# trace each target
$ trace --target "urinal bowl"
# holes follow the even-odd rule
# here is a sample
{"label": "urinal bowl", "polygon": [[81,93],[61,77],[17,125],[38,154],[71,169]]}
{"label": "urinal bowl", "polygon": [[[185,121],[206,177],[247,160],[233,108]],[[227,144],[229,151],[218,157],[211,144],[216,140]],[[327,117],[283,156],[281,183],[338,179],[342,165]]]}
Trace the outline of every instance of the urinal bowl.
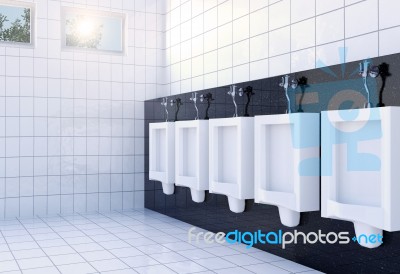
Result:
{"label": "urinal bowl", "polygon": [[289,227],[294,227],[299,225],[300,221],[300,212],[292,210],[282,206],[278,206],[278,209],[281,223],[286,226]]}
{"label": "urinal bowl", "polygon": [[175,129],[174,131],[175,123],[171,122],[165,122],[161,123],[149,123],[149,130],[149,178],[151,180],[160,181],[162,185],[163,193],[167,195],[170,195],[174,193],[175,169]]}
{"label": "urinal bowl", "polygon": [[228,204],[231,211],[235,213],[240,213],[244,212],[245,208],[246,199],[238,199],[231,196],[228,196]]}
{"label": "urinal bowl", "polygon": [[315,211],[319,210],[319,166],[320,161],[319,156],[320,145],[319,134],[320,123],[319,114],[315,113],[296,113],[288,114],[255,116],[255,202],[277,206],[281,222],[284,226],[293,227],[299,225],[301,212]]}
{"label": "urinal bowl", "polygon": [[162,185],[163,193],[167,195],[171,195],[174,194],[175,187],[174,184],[168,183],[162,183]]}
{"label": "urinal bowl", "polygon": [[[378,238],[383,237],[383,230],[381,226],[385,222],[384,219],[385,214],[382,208],[371,206],[350,204],[341,202],[334,201],[330,199],[326,200],[325,186],[323,184],[322,191],[322,206],[321,211],[322,217],[326,217],[353,222],[357,242],[362,246],[369,248],[374,248],[381,245],[383,241],[378,241]],[[373,237],[372,241],[369,237]]]}
{"label": "urinal bowl", "polygon": [[191,196],[193,201],[197,203],[201,203],[204,202],[205,198],[205,190],[199,190],[192,188],[190,188]]}
{"label": "urinal bowl", "polygon": [[210,193],[222,194],[227,196],[229,207],[232,212],[239,213],[244,211],[246,199],[254,199],[254,144],[252,141],[254,137],[254,118],[250,117],[238,117],[234,118],[216,119],[209,120],[209,171]]}
{"label": "urinal bowl", "polygon": [[204,120],[194,120],[190,121],[178,121],[175,125],[175,155],[176,159],[175,172],[175,185],[180,186],[189,187],[193,202],[200,203],[205,200],[205,192],[209,187],[209,173],[208,171],[209,153],[208,149],[209,135],[208,121]]}
{"label": "urinal bowl", "polygon": [[321,113],[322,147],[322,166],[321,213],[322,217],[331,218],[353,222],[356,236],[360,245],[370,248],[378,247],[383,242],[370,240],[369,235],[383,236],[382,231],[400,231],[400,225],[400,171],[397,166],[400,159],[400,129],[397,122],[400,116],[400,107],[383,107],[370,109],[327,111]]}
{"label": "urinal bowl", "polygon": [[[360,222],[354,222],[354,227],[356,236],[358,240],[358,242],[361,246],[369,248],[375,248],[381,245],[383,243],[377,239],[377,235],[383,236],[383,230]],[[371,235],[375,235],[376,237],[373,243],[367,239],[372,236]]]}

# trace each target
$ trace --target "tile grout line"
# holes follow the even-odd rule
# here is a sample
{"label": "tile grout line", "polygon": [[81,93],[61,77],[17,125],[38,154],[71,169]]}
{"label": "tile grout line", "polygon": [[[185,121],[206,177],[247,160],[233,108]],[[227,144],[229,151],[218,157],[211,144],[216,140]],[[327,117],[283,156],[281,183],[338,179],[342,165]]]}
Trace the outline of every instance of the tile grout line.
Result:
{"label": "tile grout line", "polygon": [[[101,246],[101,242],[97,242],[92,236],[97,235],[109,235],[119,239],[123,242],[127,243],[118,237],[110,228],[126,227],[131,232],[140,234],[140,231],[136,231],[127,226],[125,222],[133,221],[139,224],[151,227],[155,230],[172,236],[170,226],[174,227],[175,226],[181,229],[191,225],[189,224],[170,217],[166,216],[156,212],[144,210],[132,210],[128,211],[115,211],[108,214],[95,213],[85,214],[79,214],[75,213],[62,216],[49,217],[45,218],[38,217],[31,219],[26,219],[30,222],[25,222],[21,219],[16,221],[26,234],[33,238],[33,240],[45,254],[46,253],[31,232],[30,229],[36,229],[35,226],[35,220],[40,220],[42,225],[41,224],[38,228],[53,230],[51,231],[58,237],[53,240],[61,240],[75,252],[69,254],[78,254],[85,253],[85,251],[79,252],[66,240],[67,238],[71,239],[83,237],[81,236],[74,236],[65,238],[61,236],[62,231],[56,228],[66,227],[70,228],[64,232],[73,231],[82,233],[95,244]],[[223,248],[227,248],[237,253],[237,254],[217,256],[212,253],[210,258],[219,258],[226,261],[225,257],[238,255],[246,257],[249,256],[258,259],[250,254],[241,252],[241,250],[232,248],[226,245],[217,245]],[[88,234],[84,232],[83,226],[93,224],[100,228],[90,228],[85,231],[91,231],[99,229],[104,230],[108,234]],[[169,264],[178,264],[183,261],[174,261],[163,263],[152,257],[150,253],[146,253],[142,255],[151,258],[167,268]],[[167,228],[168,232],[162,232],[164,231],[156,228],[159,223],[165,224]],[[257,265],[266,264],[285,269],[263,260],[258,260],[261,262],[250,265]],[[171,252],[176,253],[184,257],[181,253],[186,249],[180,249],[182,252],[163,246],[167,249],[171,249]],[[107,251],[117,259],[122,260],[110,252],[113,248],[111,249],[102,247],[103,250]],[[187,257],[185,261],[190,261],[198,265],[197,261],[203,259],[193,260]],[[109,226],[103,227],[102,224],[109,224],[114,223],[118,226]],[[171,244],[185,242],[181,239],[177,238],[177,242],[171,242]],[[46,235],[46,231],[39,231],[42,232],[34,235]],[[58,270],[58,266],[51,260],[49,255],[46,255],[50,260]],[[203,248],[194,246],[194,250],[204,250]],[[62,222],[59,224],[50,225],[53,221]],[[77,262],[75,263],[64,264],[66,265],[82,264],[81,262]],[[242,268],[246,269],[244,266],[236,265],[235,268]],[[95,221],[101,219],[106,221],[99,223]],[[92,266],[92,264],[84,258],[82,259]],[[279,261],[289,261],[281,257]],[[32,268],[33,269],[44,269],[44,267]],[[143,235],[143,238],[151,239],[147,236]],[[116,240],[109,240],[103,242],[111,242]],[[257,251],[257,253],[263,253],[263,251]],[[92,262],[102,261],[101,260],[95,260]],[[208,268],[203,266],[203,264],[200,264],[201,267]],[[184,227],[180,226],[175,224],[180,224]],[[17,237],[16,235],[9,237]],[[43,256],[36,258],[44,258]],[[151,214],[146,214],[147,211]],[[32,227],[29,229],[27,227],[27,226]],[[86,251],[89,252],[96,252],[94,251]],[[78,241],[76,244],[79,245]],[[167,252],[162,254],[167,254]],[[145,266],[140,266],[144,268]],[[157,244],[164,245],[159,243]]]}
{"label": "tile grout line", "polygon": [[[37,218],[41,220],[47,227],[53,231],[53,233],[57,234],[57,235],[61,240],[65,242],[66,246],[68,246],[73,250],[75,251],[75,254],[77,254],[91,266],[95,269],[83,256],[81,256],[80,252],[79,252],[71,245],[60,235],[58,231],[54,230],[55,229],[42,219],[42,217],[38,216]],[[49,258],[50,260],[50,256],[43,250],[43,251]],[[64,218],[60,215],[56,215],[60,218],[62,219]],[[58,270],[59,266],[55,265]],[[39,244],[38,244],[40,248],[41,248]],[[63,254],[58,254],[61,255]],[[55,256],[57,256],[56,254]]]}
{"label": "tile grout line", "polygon": [[[148,238],[147,236],[143,235],[138,232],[133,230],[127,226],[101,213],[97,213],[101,216],[119,224],[124,227],[134,232],[139,234],[144,238]],[[102,228],[107,231],[110,232],[109,233],[130,246],[133,248],[137,249],[140,252],[149,257],[151,257],[151,256],[143,252],[136,247],[127,242],[123,239],[119,238],[117,235],[110,231],[109,231],[105,228]],[[115,257],[123,263],[127,265],[124,261],[117,257]],[[142,255],[137,255],[135,256],[131,256],[131,257],[144,256]],[[97,224],[96,223],[89,219],[88,220],[91,222],[95,224]],[[79,215],[87,219],[85,216],[84,216],[80,214]],[[133,269],[135,269],[133,267],[127,266]],[[85,232],[81,231],[82,233],[86,234]],[[161,265],[163,265],[162,263],[158,261]],[[112,252],[109,252],[113,255],[115,255],[111,253]],[[91,237],[87,235],[89,238]],[[102,245],[98,243],[100,246]],[[136,220],[139,221],[140,223],[140,220]],[[76,229],[80,230],[79,228]],[[98,242],[96,241],[95,241],[96,243]],[[172,249],[171,252],[173,252]],[[125,257],[128,258],[130,258],[129,257]]]}
{"label": "tile grout line", "polygon": [[[28,229],[26,227],[20,220],[21,219],[17,219],[18,221],[21,225],[27,232],[29,236],[33,239],[33,242],[35,242],[39,248],[46,256],[45,257],[41,256],[43,257],[29,258],[25,258],[28,259],[47,258],[48,258],[56,269],[61,273],[58,268],[54,263],[52,259],[47,254],[43,249],[41,246],[32,235]],[[39,269],[43,267],[39,267],[35,269]],[[19,261],[17,260],[16,260],[17,262]],[[43,220],[42,222],[44,223]],[[22,260],[21,258],[20,260]]]}
{"label": "tile grout line", "polygon": [[[13,257],[21,273],[22,273],[22,270],[19,264],[14,255],[14,254],[10,248],[9,243],[7,241],[6,236],[5,238],[3,232],[0,228],[0,234],[4,239],[5,242],[7,246],[9,251]],[[17,218],[16,221],[18,221]]]}

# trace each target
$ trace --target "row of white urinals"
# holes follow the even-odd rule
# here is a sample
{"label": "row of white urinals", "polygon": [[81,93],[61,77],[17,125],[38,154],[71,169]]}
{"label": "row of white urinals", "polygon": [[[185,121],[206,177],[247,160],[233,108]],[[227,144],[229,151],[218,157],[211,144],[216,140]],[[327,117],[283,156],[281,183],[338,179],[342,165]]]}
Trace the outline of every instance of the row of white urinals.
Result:
{"label": "row of white urinals", "polygon": [[[391,231],[400,230],[400,168],[394,165],[400,161],[400,128],[397,120],[400,115],[400,107],[385,107],[369,109],[325,111],[321,113],[302,113],[202,120],[156,123],[150,123],[149,155],[150,161],[149,179],[161,182],[165,194],[169,195],[174,193],[174,186],[182,186],[190,188],[193,201],[201,203],[205,200],[205,191],[228,196],[230,210],[237,213],[245,211],[245,199],[254,199],[256,203],[268,204],[277,206],[282,224],[291,227],[299,225],[301,212],[318,211],[321,203],[321,216],[354,222],[356,236],[382,233],[382,230]],[[370,248],[379,246],[381,242],[360,244]]]}

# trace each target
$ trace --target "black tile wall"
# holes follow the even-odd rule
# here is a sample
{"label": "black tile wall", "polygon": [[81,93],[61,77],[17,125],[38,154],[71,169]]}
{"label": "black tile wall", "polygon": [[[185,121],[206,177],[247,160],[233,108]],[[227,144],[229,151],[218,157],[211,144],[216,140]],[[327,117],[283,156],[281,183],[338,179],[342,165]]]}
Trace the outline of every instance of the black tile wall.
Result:
{"label": "black tile wall", "polygon": [[[273,231],[281,229],[285,231],[318,232],[331,232],[349,231],[350,235],[354,235],[353,223],[349,222],[324,218],[320,218],[320,212],[302,213],[300,226],[293,228],[287,228],[281,225],[277,208],[269,205],[255,204],[253,200],[246,201],[246,209],[244,213],[238,214],[230,212],[226,196],[207,193],[205,202],[199,204],[192,202],[190,192],[187,188],[177,187],[173,195],[163,195],[161,183],[148,180],[148,123],[165,121],[165,114],[160,99],[145,101],[145,158],[146,164],[145,207],[214,232],[222,231],[227,232],[237,229],[241,231]],[[285,249],[271,245],[255,245],[260,249],[327,273],[400,273],[400,232],[384,233],[384,244],[377,249],[369,249],[361,247],[357,244],[352,242],[346,245],[303,244],[291,245]],[[308,79],[308,85],[305,90],[302,108],[305,112],[318,112],[330,109],[356,108],[362,106],[365,100],[365,92],[362,80],[358,73],[358,62],[353,62],[321,69],[317,69],[291,74],[291,77],[299,78],[303,76]],[[281,77],[274,77],[259,80],[235,84],[239,87],[253,86],[254,94],[249,110],[251,116],[260,115],[286,113],[286,100],[283,89],[279,85]],[[387,56],[371,59],[372,65],[388,64],[391,75],[387,79],[382,95],[382,101],[387,106],[400,106],[400,54]],[[199,94],[212,93],[214,98],[209,113],[210,118],[233,117],[234,109],[231,97],[227,93],[229,86],[198,91]],[[182,98],[183,104],[178,115],[178,120],[191,120],[195,118],[195,110],[193,104],[190,100],[191,93],[169,96],[168,100]],[[371,91],[371,100],[374,106],[379,102],[379,92],[382,87],[382,76],[368,81]],[[291,92],[292,108],[294,112],[300,108],[294,97],[301,95],[301,89],[297,88],[296,95]],[[244,114],[245,98],[240,96],[237,100],[240,117]],[[200,118],[204,118],[206,106],[205,102],[198,102]],[[169,106],[169,120],[174,118],[174,107]],[[354,93],[348,91],[355,91],[362,100],[355,99]]]}

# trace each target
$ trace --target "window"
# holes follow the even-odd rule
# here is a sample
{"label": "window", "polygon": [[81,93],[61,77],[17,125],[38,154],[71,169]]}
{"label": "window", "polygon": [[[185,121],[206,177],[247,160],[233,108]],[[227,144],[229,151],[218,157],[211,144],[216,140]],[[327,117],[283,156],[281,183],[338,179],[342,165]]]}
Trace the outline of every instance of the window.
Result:
{"label": "window", "polygon": [[33,29],[34,8],[33,4],[15,1],[0,1],[0,42],[11,43],[16,43],[21,44],[32,45],[33,35]]}
{"label": "window", "polygon": [[107,12],[96,12],[80,9],[64,8],[62,21],[63,45],[66,48],[80,48],[84,49],[114,52],[120,53],[124,52],[125,46],[125,15],[123,14]]}

